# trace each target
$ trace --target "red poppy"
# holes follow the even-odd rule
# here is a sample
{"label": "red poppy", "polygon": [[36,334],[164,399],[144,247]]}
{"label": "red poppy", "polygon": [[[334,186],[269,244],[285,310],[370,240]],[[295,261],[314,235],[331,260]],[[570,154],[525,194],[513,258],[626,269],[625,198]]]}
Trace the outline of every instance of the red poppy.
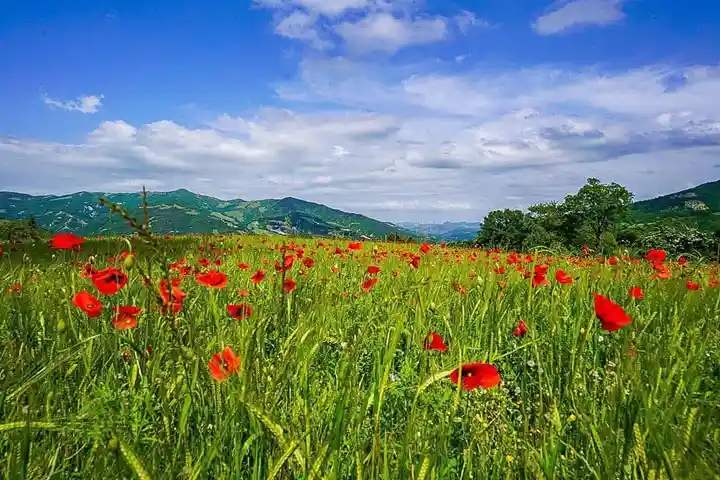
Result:
{"label": "red poppy", "polygon": [[686,257],[681,257],[678,259],[678,263],[681,265],[687,265],[688,261]]}
{"label": "red poppy", "polygon": [[142,311],[142,307],[130,306],[119,306],[114,308],[116,314],[111,323],[119,330],[126,330],[135,327],[137,324],[136,316]]}
{"label": "red poppy", "polygon": [[444,249],[444,247],[445,249],[447,245],[445,241],[443,241],[440,243],[440,247]]}
{"label": "red poppy", "polygon": [[201,273],[196,275],[196,281],[202,285],[207,286],[213,288],[222,288],[226,286],[228,280],[227,276],[223,273],[216,270],[211,270],[206,273]]}
{"label": "red poppy", "polygon": [[309,257],[305,257],[303,260],[303,265],[308,269],[313,267],[315,262],[313,258]]}
{"label": "red poppy", "polygon": [[54,249],[63,250],[71,250],[76,249],[86,241],[83,237],[79,237],[72,233],[57,233],[51,238],[50,243],[50,248]]}
{"label": "red poppy", "polygon": [[179,278],[172,278],[170,288],[168,288],[167,281],[164,279],[161,280],[159,288],[160,297],[162,298],[165,309],[177,313],[181,310],[184,298],[188,294],[180,289],[181,279]]}
{"label": "red poppy", "polygon": [[663,262],[666,258],[666,251],[657,249],[652,249],[646,254],[645,259],[653,263],[659,263]]}
{"label": "red poppy", "polygon": [[692,280],[687,280],[686,282],[686,286],[688,290],[696,291],[699,290],[700,286],[699,284],[691,281]]}
{"label": "red poppy", "polygon": [[248,317],[252,314],[252,308],[249,304],[242,303],[241,304],[227,305],[227,311],[230,316],[238,320],[244,319]]}
{"label": "red poppy", "polygon": [[423,243],[420,248],[421,252],[423,253],[427,253],[430,251],[430,247],[427,243]]}
{"label": "red poppy", "polygon": [[709,287],[713,288],[719,286],[720,286],[720,281],[716,279],[712,279],[708,284]]}
{"label": "red poppy", "polygon": [[617,265],[618,261],[619,260],[615,257],[610,257],[608,260],[609,264],[614,266]]}
{"label": "red poppy", "polygon": [[525,335],[528,331],[528,329],[524,321],[520,320],[517,327],[513,330],[513,334],[517,337],[521,337]]}
{"label": "red poppy", "polygon": [[210,261],[206,258],[201,258],[196,262],[202,267],[207,267],[210,265]]}
{"label": "red poppy", "polygon": [[240,360],[234,353],[228,345],[221,354],[214,354],[207,365],[214,380],[221,382],[227,380],[228,376],[232,374],[240,371]]}
{"label": "red poppy", "polygon": [[364,291],[369,292],[370,292],[377,282],[377,278],[367,278],[362,282],[361,287]]}
{"label": "red poppy", "polygon": [[256,284],[257,284],[263,281],[265,277],[265,273],[264,270],[257,270],[255,274],[251,277],[251,281]]}
{"label": "red poppy", "polygon": [[242,270],[248,270],[249,268],[249,266],[247,264],[241,263],[236,266]]}
{"label": "red poppy", "polygon": [[377,274],[381,271],[380,267],[374,266],[368,266],[367,271],[368,274],[373,275]]}
{"label": "red poppy", "polygon": [[505,266],[499,266],[501,267],[494,268],[493,271],[494,273],[499,274],[504,274],[506,270]]}
{"label": "red poppy", "polygon": [[466,390],[473,390],[479,387],[487,389],[497,386],[500,382],[501,378],[497,370],[493,365],[485,363],[472,363],[462,365],[462,367],[453,371],[449,377],[452,382],[459,385]]}
{"label": "red poppy", "polygon": [[440,335],[434,332],[430,332],[427,336],[424,343],[424,350],[433,350],[442,352],[446,352],[448,348]]}
{"label": "red poppy", "polygon": [[570,276],[566,274],[567,273],[560,269],[556,271],[556,279],[558,283],[563,284],[569,284],[573,283],[573,278]]}
{"label": "red poppy", "polygon": [[641,288],[636,286],[634,286],[630,288],[629,293],[630,296],[635,299],[641,299],[645,297]]}
{"label": "red poppy", "polygon": [[103,270],[95,272],[91,277],[93,284],[95,285],[99,292],[105,295],[114,295],[123,287],[128,283],[128,277],[122,271],[116,268],[107,268]]}
{"label": "red poppy", "polygon": [[79,291],[73,298],[72,303],[85,312],[90,318],[97,317],[101,314],[104,305],[95,297],[86,291]]}
{"label": "red poppy", "polygon": [[[362,243],[360,242],[350,242],[348,245],[348,250],[354,251],[358,251],[362,249]],[[336,253],[338,253],[337,249],[336,248]]]}
{"label": "red poppy", "polygon": [[608,331],[615,331],[631,323],[631,319],[624,310],[620,306],[603,296],[595,293],[594,296],[594,305],[596,316],[600,319],[602,328]]}
{"label": "red poppy", "polygon": [[420,256],[416,256],[414,255],[411,260],[410,264],[413,268],[418,269],[420,264],[421,257]]}
{"label": "red poppy", "polygon": [[289,278],[286,278],[283,283],[283,287],[284,291],[289,293],[290,292],[294,291],[296,287],[296,283],[293,279]]}
{"label": "red poppy", "polygon": [[534,274],[532,279],[532,283],[533,287],[549,285],[549,283],[546,278],[546,274],[548,270],[547,266],[536,265],[534,268]]}

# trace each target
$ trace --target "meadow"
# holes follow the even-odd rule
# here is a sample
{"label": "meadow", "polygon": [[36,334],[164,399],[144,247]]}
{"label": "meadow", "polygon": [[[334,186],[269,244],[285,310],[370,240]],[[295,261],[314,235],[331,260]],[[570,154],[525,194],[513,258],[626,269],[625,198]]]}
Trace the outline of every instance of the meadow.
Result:
{"label": "meadow", "polygon": [[520,254],[432,245],[229,235],[163,238],[153,250],[135,239],[113,238],[76,240],[66,236],[47,243],[4,245],[0,261],[0,472],[4,478],[361,479],[665,479],[720,478],[720,295],[717,266],[649,251],[647,258],[582,256],[565,258],[543,250]]}

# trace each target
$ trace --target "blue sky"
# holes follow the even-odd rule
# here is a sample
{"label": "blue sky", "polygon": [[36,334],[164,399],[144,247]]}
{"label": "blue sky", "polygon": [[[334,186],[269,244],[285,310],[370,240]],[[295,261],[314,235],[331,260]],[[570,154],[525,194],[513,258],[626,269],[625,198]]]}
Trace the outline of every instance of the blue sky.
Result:
{"label": "blue sky", "polygon": [[638,0],[486,1],[355,0],[77,1],[37,1],[0,4],[0,189],[45,194],[78,191],[133,191],[144,185],[153,190],[184,188],[219,197],[252,199],[294,196],[391,221],[479,220],[490,208],[522,208],[536,202],[562,198],[592,176],[625,184],[641,199],[720,178],[720,6],[707,1]]}

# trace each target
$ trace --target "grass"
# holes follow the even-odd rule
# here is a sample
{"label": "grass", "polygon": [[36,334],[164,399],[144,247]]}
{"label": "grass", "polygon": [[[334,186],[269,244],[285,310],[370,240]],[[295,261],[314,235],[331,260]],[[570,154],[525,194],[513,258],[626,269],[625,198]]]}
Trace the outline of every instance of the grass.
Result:
{"label": "grass", "polygon": [[[335,255],[335,247],[346,250],[347,242],[297,239],[295,246],[316,262],[308,269],[298,257],[289,273],[277,273],[272,265],[283,258],[278,238],[222,236],[166,239],[162,243],[163,258],[133,240],[137,258],[129,270],[122,260],[107,261],[129,247],[123,239],[87,240],[81,253],[48,250],[47,245],[21,245],[0,257],[0,473],[6,478],[361,479],[547,478],[568,479],[707,479],[720,477],[720,289],[708,285],[717,266],[671,263],[673,278],[653,281],[649,263],[622,261],[617,266],[537,255],[521,267],[532,270],[535,263],[548,263],[550,285],[535,287],[500,253],[434,247],[423,255],[416,245],[364,243],[360,251]],[[153,289],[165,274],[158,265],[183,257],[193,267],[199,258],[220,258],[229,283],[222,289],[207,288],[188,275],[181,284],[188,297],[176,317],[160,312]],[[462,363],[487,361],[498,368],[503,381],[493,389],[461,390],[446,377]],[[114,264],[128,273],[129,283],[114,296],[99,295],[80,267],[92,254],[98,270]],[[623,306],[633,323],[613,333],[602,330],[593,310],[593,292],[601,293]],[[211,378],[207,361],[228,346],[241,358],[241,370],[220,384]],[[120,331],[113,328],[111,307],[119,305],[143,306],[136,328]],[[74,294],[85,289],[106,304],[100,317],[91,318],[71,303]],[[430,331],[439,333],[449,347],[447,352],[425,351],[423,342]],[[226,304],[251,304],[253,314],[241,321],[229,317]],[[361,288],[369,264],[381,267],[378,283],[368,293]],[[564,286],[554,280],[559,267],[576,279]],[[256,286],[249,279],[257,269],[265,269],[267,278]],[[283,275],[298,281],[291,294],[282,290]],[[512,334],[521,318],[530,330],[521,338]],[[641,286],[646,298],[631,299],[629,287]],[[685,279],[699,281],[700,291],[687,290]],[[411,268],[409,254],[421,256],[419,268]],[[153,284],[144,287],[141,272],[149,273]],[[507,265],[505,274],[494,273],[496,265]],[[458,293],[452,282],[458,282],[468,293]]]}

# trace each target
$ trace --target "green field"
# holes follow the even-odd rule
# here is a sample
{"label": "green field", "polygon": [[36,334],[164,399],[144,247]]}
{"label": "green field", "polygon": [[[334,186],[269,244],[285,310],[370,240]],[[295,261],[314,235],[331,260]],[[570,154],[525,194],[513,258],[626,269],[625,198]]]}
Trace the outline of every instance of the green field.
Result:
{"label": "green field", "polygon": [[[356,251],[345,241],[264,237],[215,236],[162,239],[158,253],[133,240],[134,261],[116,257],[130,247],[123,238],[87,239],[81,251],[51,250],[44,244],[4,245],[0,263],[0,472],[4,478],[365,479],[544,478],[567,479],[720,478],[720,291],[714,279],[718,266],[664,260],[671,278],[653,278],[653,265],[644,259],[621,259],[614,265],[599,259],[557,258],[544,251],[529,256],[432,246],[424,253],[419,245],[362,243]],[[485,362],[497,368],[502,382],[491,388],[461,389],[448,378],[461,364]],[[633,320],[615,331],[605,331],[593,308],[595,291],[616,302]],[[183,258],[171,271],[185,295],[177,314],[161,307],[158,285],[167,274],[168,264]],[[115,266],[127,274],[127,284],[109,296],[97,291],[100,280],[110,286],[118,278],[82,275],[91,255],[95,271]],[[229,345],[241,364],[221,382],[213,378],[208,362]],[[87,291],[103,303],[102,312],[92,317],[72,302],[79,291]],[[115,306],[142,307],[135,326],[127,316],[113,322]],[[429,332],[438,333],[448,348],[444,352],[424,348]],[[227,275],[227,282],[199,274],[215,269]],[[535,267],[548,266],[546,282],[534,274]],[[251,279],[258,269],[265,270],[265,279],[255,285]],[[226,306],[244,304],[231,310],[250,316],[233,319]],[[564,270],[573,283],[560,283],[556,270]],[[515,336],[520,319],[528,326],[526,335]],[[629,290],[640,286],[645,298],[631,298]],[[285,292],[282,280],[295,280],[296,289]],[[287,271],[281,271],[285,255],[295,259]],[[368,266],[380,267],[379,273],[368,274]]]}

